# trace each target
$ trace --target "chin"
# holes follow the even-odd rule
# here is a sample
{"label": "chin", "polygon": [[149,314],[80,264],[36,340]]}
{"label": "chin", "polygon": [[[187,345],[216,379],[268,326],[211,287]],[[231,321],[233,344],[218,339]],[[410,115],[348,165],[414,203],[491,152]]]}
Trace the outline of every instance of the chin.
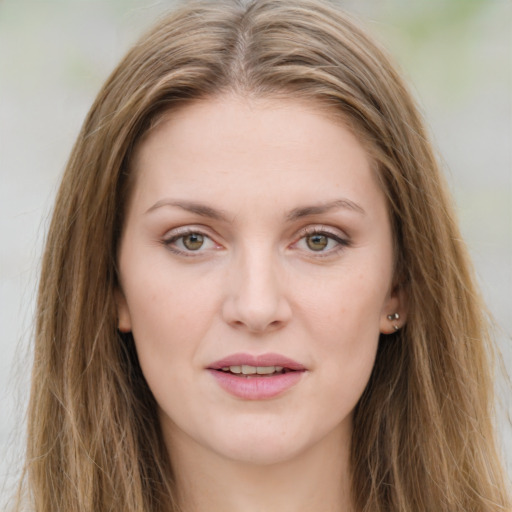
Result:
{"label": "chin", "polygon": [[266,466],[285,463],[292,460],[298,456],[305,448],[289,441],[287,443],[277,442],[274,440],[263,440],[259,438],[256,440],[248,440],[242,444],[230,442],[228,446],[217,447],[217,451],[218,455],[235,462],[257,466]]}
{"label": "chin", "polygon": [[224,458],[229,460],[256,465],[270,465],[288,462],[298,457],[321,440],[325,436],[325,432],[311,433],[307,433],[305,428],[290,428],[290,425],[277,424],[270,422],[254,422],[249,426],[215,432],[206,441],[211,449]]}

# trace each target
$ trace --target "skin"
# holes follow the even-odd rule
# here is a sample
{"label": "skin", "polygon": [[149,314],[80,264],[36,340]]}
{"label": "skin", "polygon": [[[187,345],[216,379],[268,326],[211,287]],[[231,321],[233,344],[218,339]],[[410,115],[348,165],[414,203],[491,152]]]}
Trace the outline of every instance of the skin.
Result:
{"label": "skin", "polygon": [[[177,475],[181,501],[185,511],[245,510],[318,511],[350,510],[348,463],[353,410],[369,379],[381,333],[392,333],[394,323],[386,317],[396,312],[405,317],[402,294],[393,285],[393,243],[385,198],[377,183],[364,148],[345,126],[326,117],[315,105],[294,100],[242,98],[231,94],[196,102],[168,115],[139,145],[131,165],[137,177],[123,228],[119,254],[120,288],[118,295],[119,330],[133,333],[142,370],[158,404],[162,430]],[[224,391],[206,368],[214,361],[239,352],[251,354],[279,353],[302,364],[306,369],[297,384],[269,400],[245,400]]]}

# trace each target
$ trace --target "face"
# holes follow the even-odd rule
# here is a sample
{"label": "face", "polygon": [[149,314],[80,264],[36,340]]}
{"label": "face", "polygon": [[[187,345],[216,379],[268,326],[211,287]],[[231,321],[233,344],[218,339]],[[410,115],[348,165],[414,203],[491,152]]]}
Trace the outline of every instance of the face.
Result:
{"label": "face", "polygon": [[399,294],[393,287],[392,235],[384,195],[377,184],[364,148],[346,127],[315,111],[315,105],[282,99],[249,99],[225,96],[195,103],[169,115],[140,144],[132,162],[136,180],[124,224],[119,253],[120,289],[118,293],[119,330],[132,331],[143,373],[158,404],[162,428],[168,443],[178,443],[234,460],[267,463],[287,460],[327,442],[350,438],[352,412],[370,377],[380,334],[393,332],[393,323],[386,316],[402,311]]}

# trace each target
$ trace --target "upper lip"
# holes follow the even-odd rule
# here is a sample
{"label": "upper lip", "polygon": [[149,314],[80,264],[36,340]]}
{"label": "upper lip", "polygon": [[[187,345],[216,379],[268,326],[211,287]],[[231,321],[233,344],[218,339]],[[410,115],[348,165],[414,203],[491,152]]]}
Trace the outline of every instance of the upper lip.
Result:
{"label": "upper lip", "polygon": [[277,366],[296,371],[303,371],[307,369],[301,364],[291,359],[280,354],[270,353],[255,355],[240,353],[235,353],[210,364],[207,368],[215,370],[232,366],[240,366],[245,365],[257,367],[262,367]]}

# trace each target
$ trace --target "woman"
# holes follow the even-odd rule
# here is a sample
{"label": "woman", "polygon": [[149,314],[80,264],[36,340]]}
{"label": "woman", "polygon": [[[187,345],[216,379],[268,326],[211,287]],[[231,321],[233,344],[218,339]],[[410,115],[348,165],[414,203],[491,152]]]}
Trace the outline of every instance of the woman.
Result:
{"label": "woman", "polygon": [[318,0],[258,0],[245,5],[234,2],[189,2],[163,20],[128,53],[102,89],[84,124],[62,181],[47,242],[40,287],[35,363],[29,417],[27,484],[34,510],[285,510],[426,511],[508,510],[510,504],[495,446],[492,422],[492,385],[486,320],[446,192],[417,110],[386,56],[342,13]]}

